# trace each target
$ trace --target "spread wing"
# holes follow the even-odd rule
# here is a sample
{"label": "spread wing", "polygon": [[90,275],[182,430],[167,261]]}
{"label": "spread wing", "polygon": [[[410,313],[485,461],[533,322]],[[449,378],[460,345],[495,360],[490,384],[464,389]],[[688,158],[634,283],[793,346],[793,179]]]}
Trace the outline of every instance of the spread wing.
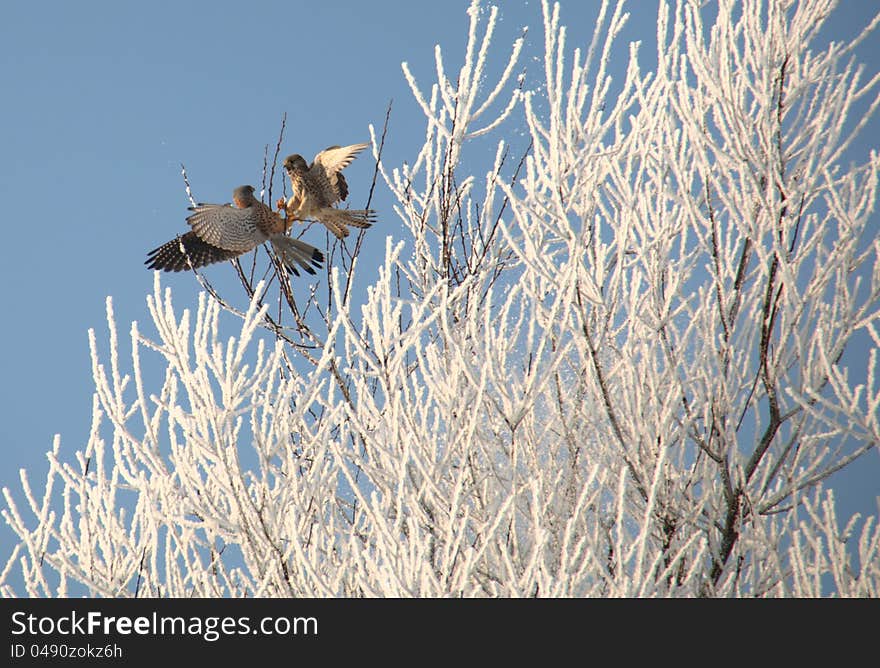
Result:
{"label": "spread wing", "polygon": [[191,268],[196,268],[222,261],[232,259],[241,253],[216,247],[204,241],[193,232],[190,231],[149,252],[145,263],[149,269],[155,269],[177,272]]}
{"label": "spread wing", "polygon": [[330,206],[341,200],[345,200],[348,195],[348,188],[347,183],[341,171],[350,164],[361,151],[368,147],[369,143],[361,143],[343,147],[331,146],[317,154],[309,170],[309,176],[312,183],[320,190],[326,206]]}
{"label": "spread wing", "polygon": [[188,224],[192,227],[192,231],[201,239],[212,246],[240,254],[251,250],[268,238],[264,231],[260,229],[261,213],[256,207],[248,207],[243,209],[235,208],[230,205],[206,204],[199,204],[189,209],[193,212],[187,219]]}

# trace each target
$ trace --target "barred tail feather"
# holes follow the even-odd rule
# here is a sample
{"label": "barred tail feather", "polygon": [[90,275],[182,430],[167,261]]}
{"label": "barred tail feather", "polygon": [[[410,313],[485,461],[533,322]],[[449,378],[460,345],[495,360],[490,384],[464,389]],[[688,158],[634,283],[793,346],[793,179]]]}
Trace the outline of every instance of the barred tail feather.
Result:
{"label": "barred tail feather", "polygon": [[358,210],[354,209],[323,208],[315,217],[323,223],[337,238],[342,239],[349,235],[348,226],[364,229],[369,228],[375,221],[376,212],[371,209]]}
{"label": "barred tail feather", "polygon": [[315,274],[315,268],[321,268],[324,256],[320,250],[298,239],[294,239],[284,235],[277,234],[270,237],[272,245],[281,260],[294,275],[299,276],[297,264],[309,274]]}
{"label": "barred tail feather", "polygon": [[373,209],[359,210],[346,209],[339,211],[344,214],[347,224],[363,229],[368,228],[375,222],[376,213]]}

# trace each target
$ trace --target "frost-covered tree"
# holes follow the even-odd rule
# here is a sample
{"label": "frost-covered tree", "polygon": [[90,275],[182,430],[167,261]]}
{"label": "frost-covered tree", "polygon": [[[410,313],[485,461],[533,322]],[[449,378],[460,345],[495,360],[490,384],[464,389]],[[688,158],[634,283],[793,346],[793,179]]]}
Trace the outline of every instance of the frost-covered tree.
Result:
{"label": "frost-covered tree", "polygon": [[[864,164],[843,166],[844,156],[879,103],[880,74],[867,75],[853,60],[854,47],[878,25],[877,17],[854,42],[819,44],[816,36],[835,3],[830,0],[663,1],[658,16],[656,67],[646,74],[632,45],[624,78],[613,81],[608,68],[626,18],[622,4],[603,3],[588,42],[572,50],[557,6],[543,2],[543,68],[523,69],[525,38],[517,39],[499,64],[492,41],[499,13],[473,2],[462,68],[450,76],[441,48],[436,48],[436,82],[426,90],[404,63],[404,74],[426,119],[425,144],[400,168],[381,159],[382,135],[371,132],[380,188],[388,187],[406,234],[389,240],[378,268],[336,246],[327,282],[299,302],[271,269],[262,283],[238,265],[249,302],[240,312],[214,292],[202,295],[195,311],[177,309],[156,275],[148,332],[135,322],[123,347],[108,298],[109,352],[91,335],[95,391],[91,435],[83,451],[66,457],[56,440],[45,487],[35,491],[23,475],[24,511],[8,489],[4,517],[21,539],[2,573],[4,595],[18,576],[27,595],[190,596],[876,596],[880,593],[880,532],[875,515],[841,523],[825,479],[843,467],[862,464],[880,445],[880,251],[876,205],[880,159],[874,151]],[[360,302],[352,295],[355,278],[367,288]],[[146,378],[158,365],[165,377]]]}

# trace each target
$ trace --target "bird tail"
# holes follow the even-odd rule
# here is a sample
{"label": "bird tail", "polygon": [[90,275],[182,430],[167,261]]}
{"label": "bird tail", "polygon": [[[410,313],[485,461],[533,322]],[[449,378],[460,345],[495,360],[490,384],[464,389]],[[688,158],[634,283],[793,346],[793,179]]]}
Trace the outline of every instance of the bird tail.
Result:
{"label": "bird tail", "polygon": [[308,273],[313,275],[316,273],[314,268],[321,268],[324,257],[323,253],[318,249],[298,239],[292,238],[282,234],[276,234],[269,237],[272,245],[281,260],[294,275],[299,276],[297,264]]}
{"label": "bird tail", "polygon": [[321,210],[320,212],[313,216],[322,222],[338,239],[343,239],[349,235],[348,226],[364,229],[369,228],[375,221],[376,212],[371,209],[340,209],[327,207]]}

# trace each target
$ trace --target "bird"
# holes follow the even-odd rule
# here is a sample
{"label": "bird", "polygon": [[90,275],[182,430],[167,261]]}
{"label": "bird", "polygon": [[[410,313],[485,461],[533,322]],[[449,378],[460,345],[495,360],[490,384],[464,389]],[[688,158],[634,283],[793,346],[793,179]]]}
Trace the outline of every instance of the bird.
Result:
{"label": "bird", "polygon": [[313,276],[324,260],[324,255],[319,249],[284,234],[291,227],[280,215],[254,197],[254,186],[242,185],[233,190],[233,205],[199,203],[187,209],[193,212],[186,220],[192,229],[149,252],[145,264],[150,269],[178,272],[232,259],[254,249],[268,239],[287,268],[296,276],[300,275],[296,265]]}
{"label": "bird", "polygon": [[364,229],[370,227],[375,220],[375,211],[371,209],[339,209],[334,206],[337,202],[344,201],[348,195],[348,184],[341,171],[350,164],[359,152],[368,147],[368,142],[343,147],[331,146],[316,155],[310,166],[300,154],[293,154],[286,157],[283,164],[291,182],[292,196],[286,200],[280,198],[276,204],[279,210],[285,210],[288,221],[312,219],[322,222],[339,240],[349,236],[348,226]]}

